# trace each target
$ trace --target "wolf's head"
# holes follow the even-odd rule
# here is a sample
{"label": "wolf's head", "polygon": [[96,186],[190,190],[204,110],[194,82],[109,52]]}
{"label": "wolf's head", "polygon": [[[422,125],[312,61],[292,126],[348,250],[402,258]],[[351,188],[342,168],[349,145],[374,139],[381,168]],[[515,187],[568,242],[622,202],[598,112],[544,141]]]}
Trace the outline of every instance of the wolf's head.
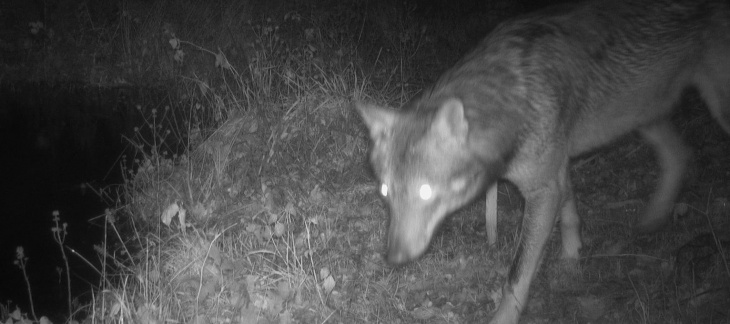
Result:
{"label": "wolf's head", "polygon": [[[445,217],[471,200],[480,192],[486,183],[495,181],[504,169],[503,148],[496,149],[482,138],[488,134],[478,122],[470,123],[468,113],[460,99],[450,98],[440,101],[432,107],[424,106],[403,111],[398,111],[366,104],[357,104],[357,108],[368,128],[372,141],[371,162],[375,173],[381,183],[380,192],[389,205],[391,217],[389,229],[387,258],[390,263],[399,264],[414,260],[424,253],[436,228]],[[479,126],[479,130],[471,130],[472,126]],[[494,136],[495,142],[501,137]]]}

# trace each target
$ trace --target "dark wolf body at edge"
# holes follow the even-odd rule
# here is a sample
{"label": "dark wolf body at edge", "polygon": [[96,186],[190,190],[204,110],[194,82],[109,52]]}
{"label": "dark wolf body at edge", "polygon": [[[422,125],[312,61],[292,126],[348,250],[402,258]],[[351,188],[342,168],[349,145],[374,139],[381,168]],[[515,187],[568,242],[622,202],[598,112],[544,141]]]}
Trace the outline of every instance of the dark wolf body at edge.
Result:
{"label": "dark wolf body at edge", "polygon": [[672,204],[681,189],[682,177],[691,154],[668,119],[686,87],[696,88],[716,121],[730,134],[730,11],[726,2],[709,0],[612,1],[606,0],[547,9],[500,25],[473,51],[439,78],[435,85],[414,99],[400,111],[358,102],[357,107],[367,126],[373,143],[370,159],[390,211],[387,258],[392,264],[402,264],[416,259],[425,252],[436,228],[445,217],[471,201],[500,178],[516,184],[526,201],[519,245],[503,289],[503,296],[492,323],[516,323],[526,304],[530,285],[540,265],[546,243],[557,219],[560,225],[562,243],[561,262],[569,271],[578,271],[578,260],[581,247],[580,225],[568,173],[569,159],[602,146],[632,131],[637,131],[653,146],[662,171],[657,189],[634,228],[639,233],[655,231],[667,223]]}

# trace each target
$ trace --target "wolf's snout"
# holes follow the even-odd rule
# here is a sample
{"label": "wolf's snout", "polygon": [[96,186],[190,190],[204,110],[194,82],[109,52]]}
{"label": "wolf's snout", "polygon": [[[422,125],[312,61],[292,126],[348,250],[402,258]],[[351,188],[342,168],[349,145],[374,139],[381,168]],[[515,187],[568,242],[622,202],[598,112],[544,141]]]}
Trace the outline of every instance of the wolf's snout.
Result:
{"label": "wolf's snout", "polygon": [[427,248],[430,238],[430,234],[426,231],[424,226],[418,222],[410,222],[401,220],[400,222],[391,224],[388,237],[387,261],[392,264],[399,265],[415,260],[423,254]]}
{"label": "wolf's snout", "polygon": [[388,248],[387,256],[387,260],[390,264],[397,265],[401,265],[406,263],[413,259],[408,256],[408,255],[404,249],[397,245],[391,244]]}

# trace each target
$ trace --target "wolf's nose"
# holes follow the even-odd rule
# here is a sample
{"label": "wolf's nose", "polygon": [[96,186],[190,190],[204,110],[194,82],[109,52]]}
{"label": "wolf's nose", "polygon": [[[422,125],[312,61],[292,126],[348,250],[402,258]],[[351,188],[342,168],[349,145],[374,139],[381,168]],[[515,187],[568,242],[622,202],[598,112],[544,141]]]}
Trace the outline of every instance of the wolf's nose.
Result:
{"label": "wolf's nose", "polygon": [[393,241],[393,243],[388,246],[387,260],[390,264],[395,265],[402,265],[406,263],[410,262],[417,258],[421,254],[414,250],[412,245],[405,244],[401,237],[397,239]]}
{"label": "wolf's nose", "polygon": [[408,262],[409,261],[409,257],[407,255],[402,249],[398,249],[390,248],[387,255],[387,260],[390,264],[395,265],[401,265]]}

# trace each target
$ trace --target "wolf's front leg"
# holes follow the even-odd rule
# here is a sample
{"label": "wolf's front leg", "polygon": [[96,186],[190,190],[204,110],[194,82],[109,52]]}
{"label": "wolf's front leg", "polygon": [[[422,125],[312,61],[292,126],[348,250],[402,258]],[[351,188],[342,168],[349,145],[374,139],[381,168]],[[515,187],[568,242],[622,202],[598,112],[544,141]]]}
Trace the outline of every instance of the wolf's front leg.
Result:
{"label": "wolf's front leg", "polygon": [[517,323],[520,315],[527,303],[530,285],[539,268],[545,247],[554,225],[556,217],[564,199],[565,189],[570,189],[567,177],[567,162],[560,172],[552,178],[545,178],[536,184],[531,184],[527,181],[529,186],[520,188],[526,200],[525,213],[523,220],[521,237],[515,258],[509,272],[507,280],[503,288],[503,295],[499,308],[490,323],[498,324],[511,323]]}

